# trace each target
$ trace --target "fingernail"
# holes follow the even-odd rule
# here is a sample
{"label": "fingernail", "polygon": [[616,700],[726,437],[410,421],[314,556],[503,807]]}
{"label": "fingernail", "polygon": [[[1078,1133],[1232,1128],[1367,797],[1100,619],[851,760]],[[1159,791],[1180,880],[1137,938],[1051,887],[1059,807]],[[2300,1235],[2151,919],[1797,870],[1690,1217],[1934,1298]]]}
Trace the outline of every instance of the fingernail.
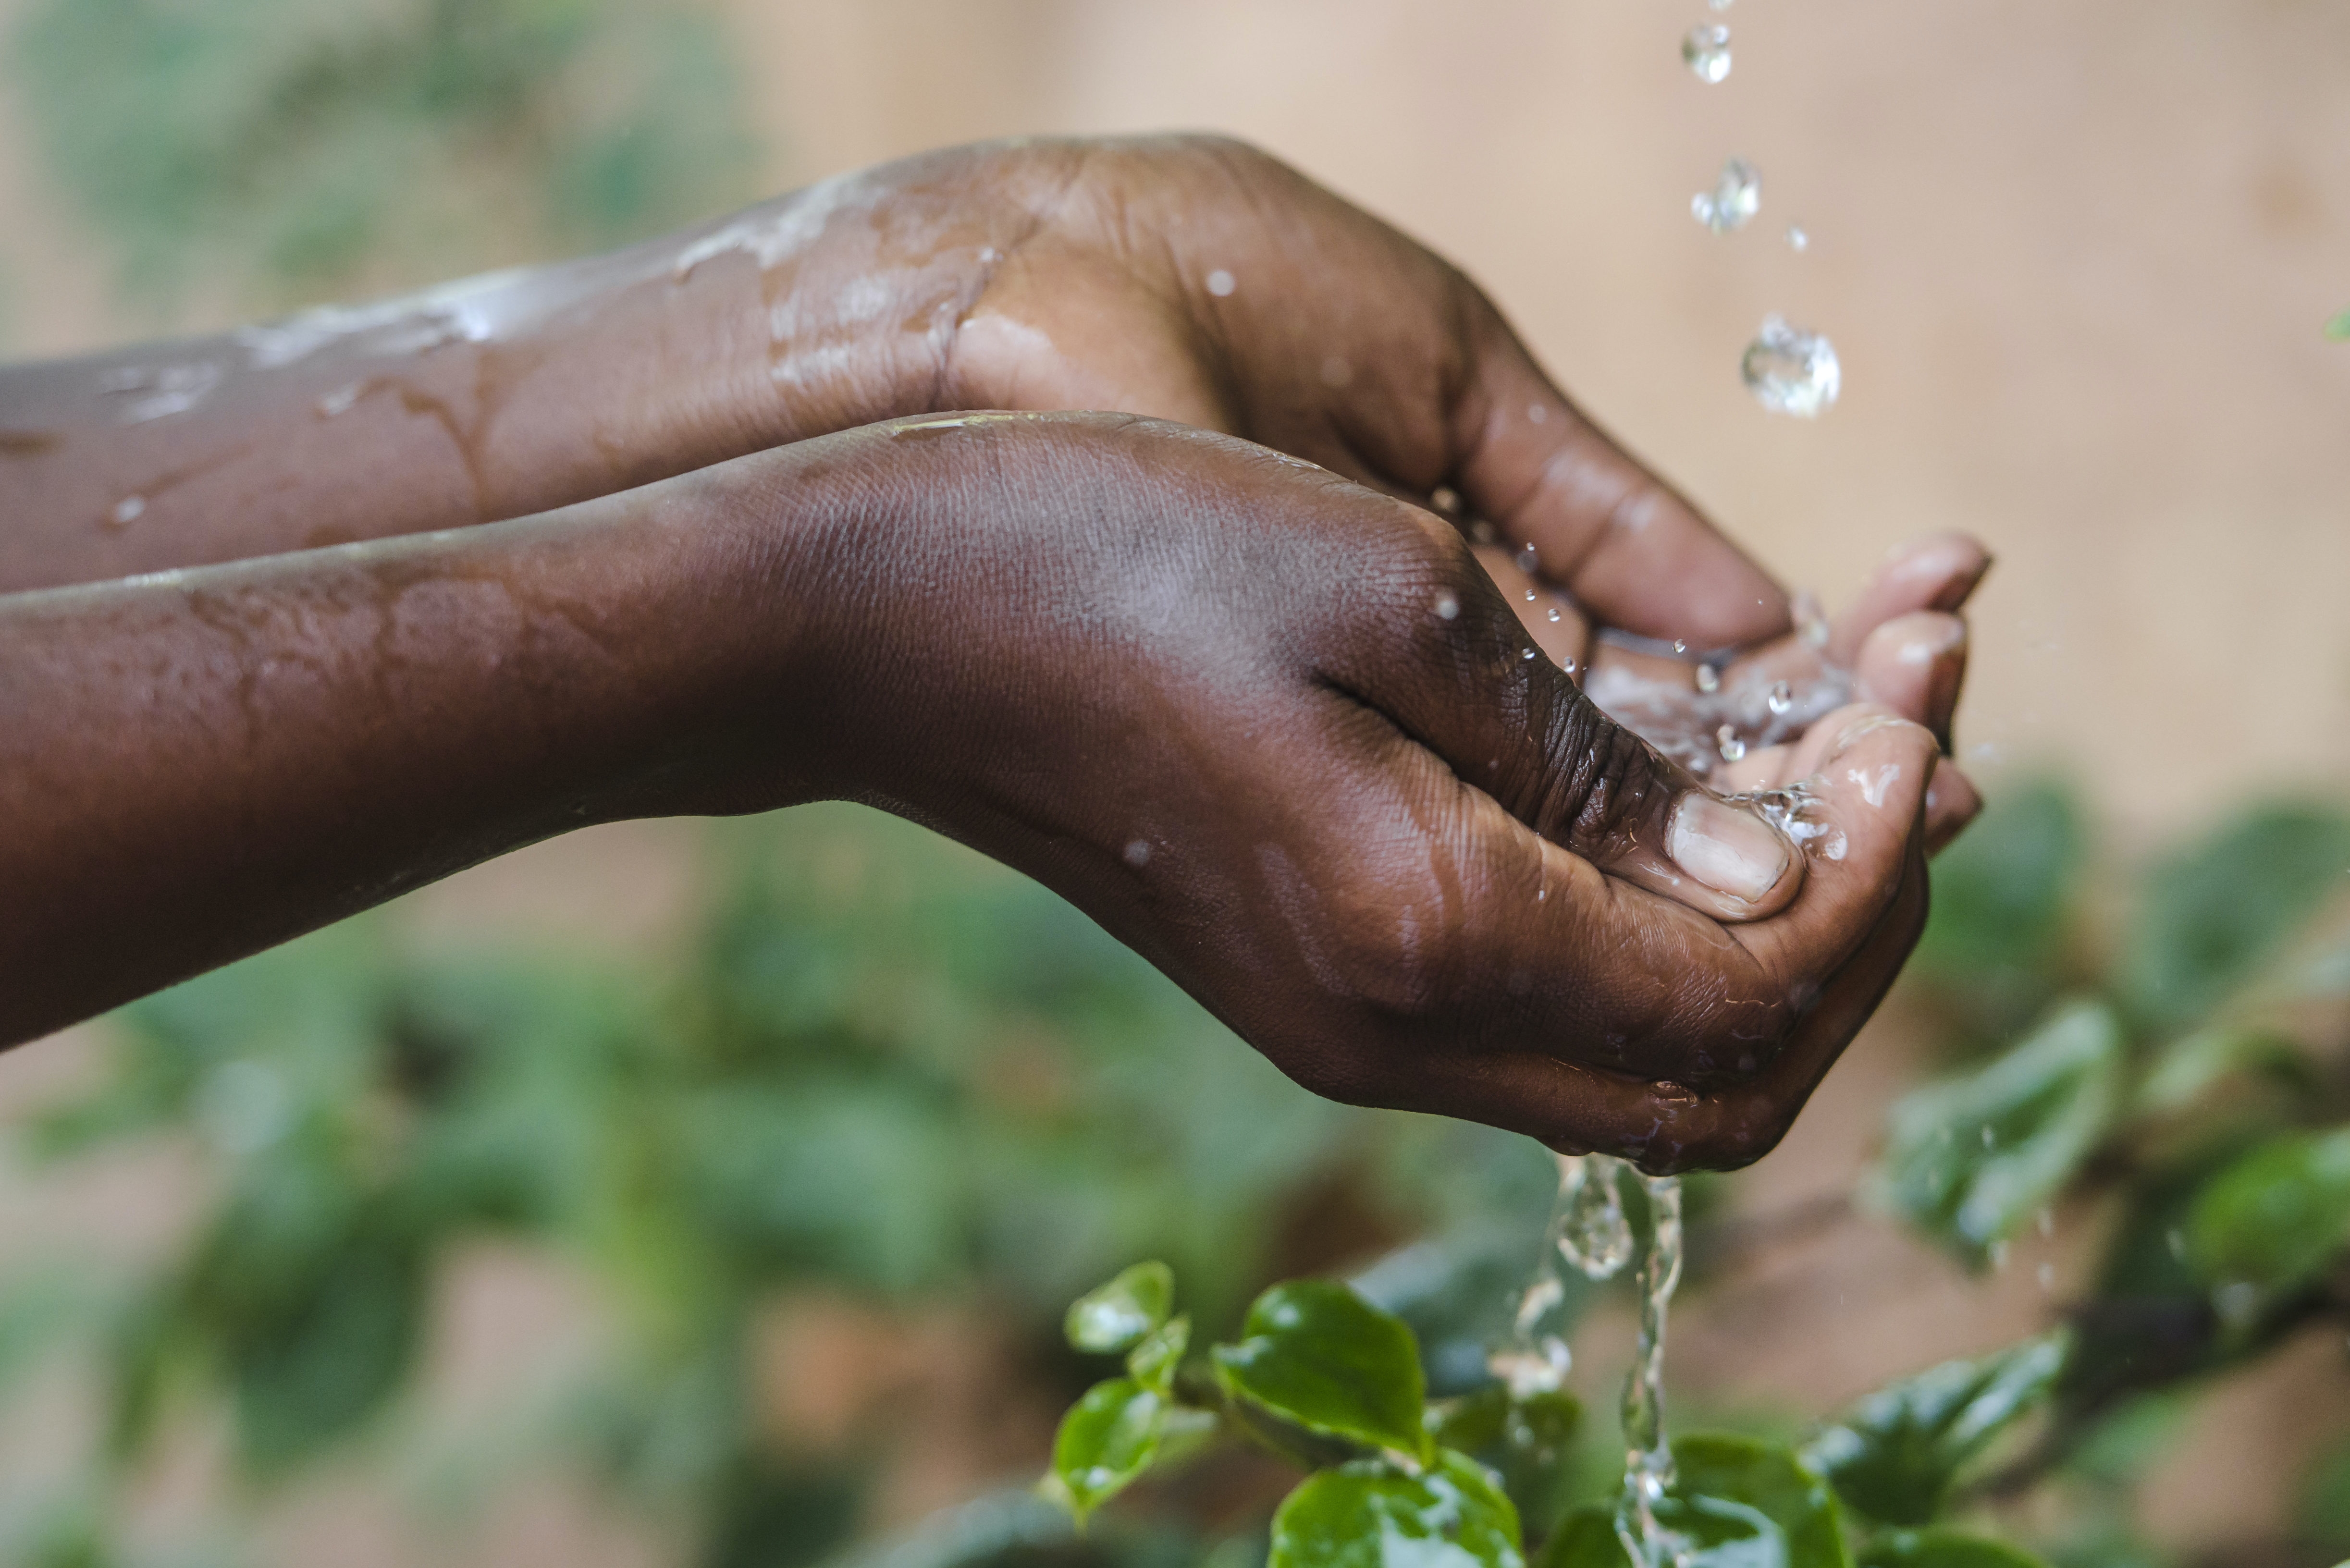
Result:
{"label": "fingernail", "polygon": [[1674,814],[1669,834],[1668,855],[1683,871],[1712,889],[1752,902],[1759,900],[1775,886],[1786,869],[1789,850],[1785,840],[1762,819],[1708,795],[1693,793],[1685,796]]}

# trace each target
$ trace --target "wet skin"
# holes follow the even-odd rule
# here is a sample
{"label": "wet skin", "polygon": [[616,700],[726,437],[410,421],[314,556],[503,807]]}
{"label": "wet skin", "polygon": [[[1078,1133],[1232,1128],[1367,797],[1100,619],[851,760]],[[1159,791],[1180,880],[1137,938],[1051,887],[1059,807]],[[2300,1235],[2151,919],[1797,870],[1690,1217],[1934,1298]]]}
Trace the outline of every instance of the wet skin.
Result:
{"label": "wet skin", "polygon": [[[0,604],[1,1040],[21,1040],[584,821],[858,798],[931,824],[1053,885],[1159,966],[1305,1085],[1341,1098],[1461,1115],[1667,1167],[1741,1163],[1769,1148],[1890,981],[1924,918],[1926,851],[1973,812],[1972,790],[1937,755],[1965,659],[1958,608],[1984,564],[1963,542],[1936,541],[1896,562],[1835,632],[1870,705],[1843,710],[1718,784],[1813,781],[1809,853],[1701,789],[1594,709],[1564,668],[1606,627],[1786,662],[1815,658],[1771,580],[1574,410],[1456,270],[1274,162],[1228,142],[1191,140],[998,146],[927,156],[652,247],[525,275],[408,310],[0,374]],[[1500,590],[1454,525],[1416,504],[1441,485],[1522,546],[1573,621]],[[1100,414],[870,422],[970,406],[1129,409],[1202,429]],[[161,365],[221,367],[192,408],[150,414]]]}

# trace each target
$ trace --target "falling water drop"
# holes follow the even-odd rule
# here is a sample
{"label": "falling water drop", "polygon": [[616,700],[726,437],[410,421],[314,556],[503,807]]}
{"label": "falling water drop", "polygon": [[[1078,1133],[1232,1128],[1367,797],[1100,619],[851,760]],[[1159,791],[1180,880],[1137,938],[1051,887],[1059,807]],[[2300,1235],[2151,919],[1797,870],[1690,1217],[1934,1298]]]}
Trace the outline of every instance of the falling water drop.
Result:
{"label": "falling water drop", "polygon": [[1719,23],[1707,23],[1692,27],[1683,38],[1681,51],[1684,61],[1694,75],[1706,83],[1718,85],[1730,74],[1732,64],[1728,26]]}
{"label": "falling water drop", "polygon": [[1719,691],[1721,681],[1719,670],[1711,663],[1698,665],[1694,678],[1696,688],[1700,693],[1711,694]]}
{"label": "falling water drop", "polygon": [[1785,232],[1785,240],[1790,248],[1798,253],[1807,251],[1809,241],[1807,232],[1799,225],[1790,225]]}
{"label": "falling water drop", "polygon": [[1734,726],[1725,722],[1717,730],[1716,740],[1723,762],[1735,763],[1743,759],[1747,751],[1746,742],[1738,735]]}
{"label": "falling water drop", "polygon": [[1773,684],[1765,701],[1769,711],[1774,716],[1783,715],[1791,710],[1794,704],[1792,687],[1788,681],[1782,680]]}
{"label": "falling water drop", "polygon": [[1698,222],[1715,234],[1727,234],[1742,226],[1759,213],[1761,188],[1760,171],[1743,159],[1732,156],[1724,161],[1712,192],[1700,192],[1691,197],[1691,213]]}
{"label": "falling water drop", "polygon": [[1605,1281],[1620,1272],[1630,1258],[1635,1241],[1619,1197],[1617,1161],[1607,1156],[1561,1156],[1560,1164],[1562,1180],[1555,1244],[1561,1257],[1589,1278]]}
{"label": "falling water drop", "polygon": [[1767,410],[1808,419],[1814,418],[1835,402],[1840,392],[1840,367],[1834,347],[1824,336],[1793,327],[1775,314],[1768,317],[1742,359],[1741,374],[1746,387]]}

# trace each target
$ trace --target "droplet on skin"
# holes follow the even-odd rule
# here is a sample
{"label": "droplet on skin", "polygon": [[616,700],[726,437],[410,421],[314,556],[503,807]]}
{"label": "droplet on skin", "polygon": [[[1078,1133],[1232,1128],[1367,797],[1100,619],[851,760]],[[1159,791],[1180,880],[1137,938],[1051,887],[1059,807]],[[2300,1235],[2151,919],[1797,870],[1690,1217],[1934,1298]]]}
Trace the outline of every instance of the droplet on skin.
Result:
{"label": "droplet on skin", "polygon": [[124,498],[116,504],[111,513],[113,521],[118,527],[127,525],[141,516],[148,506],[144,496],[133,495]]}
{"label": "droplet on skin", "polygon": [[1840,392],[1840,365],[1833,345],[1822,335],[1794,327],[1775,314],[1768,316],[1741,360],[1742,379],[1759,403],[1771,411],[1805,419],[1814,418],[1836,401]]}
{"label": "droplet on skin", "polygon": [[1538,551],[1535,545],[1530,543],[1521,546],[1515,556],[1515,563],[1520,570],[1530,575],[1536,571],[1538,564]]}
{"label": "droplet on skin", "polygon": [[1531,647],[1522,649],[1522,659],[1525,660],[1533,660],[1536,656],[1536,650]]}
{"label": "droplet on skin", "polygon": [[1694,676],[1696,688],[1701,693],[1711,694],[1719,691],[1721,683],[1720,674],[1712,664],[1699,664]]}
{"label": "droplet on skin", "polygon": [[1793,708],[1792,688],[1789,682],[1782,680],[1773,684],[1766,700],[1767,710],[1774,716],[1783,715]]}
{"label": "droplet on skin", "polygon": [[1530,588],[1525,591],[1524,597],[1525,602],[1532,603],[1536,602],[1538,598],[1537,591]]}
{"label": "droplet on skin", "polygon": [[1685,63],[1698,78],[1709,84],[1719,84],[1731,73],[1732,62],[1730,46],[1730,29],[1723,24],[1709,23],[1693,26],[1682,39],[1681,53]]}
{"label": "droplet on skin", "polygon": [[1651,1090],[1652,1097],[1660,1106],[1676,1111],[1690,1108],[1699,1104],[1699,1096],[1686,1086],[1671,1081],[1659,1081],[1653,1085]]}
{"label": "droplet on skin", "polygon": [[1152,848],[1147,840],[1138,839],[1128,843],[1124,849],[1123,857],[1128,865],[1138,869],[1146,866],[1151,857]]}
{"label": "droplet on skin", "polygon": [[1743,759],[1747,750],[1745,742],[1738,736],[1733,725],[1724,722],[1717,732],[1716,740],[1722,761],[1734,763]]}
{"label": "droplet on skin", "polygon": [[1742,227],[1758,213],[1760,206],[1761,179],[1759,170],[1743,159],[1733,156],[1725,161],[1711,192],[1700,192],[1691,197],[1691,213],[1698,222],[1716,234],[1727,234]]}
{"label": "droplet on skin", "polygon": [[1205,279],[1205,286],[1211,296],[1221,298],[1231,296],[1236,291],[1236,280],[1231,272],[1221,268],[1211,271]]}
{"label": "droplet on skin", "polygon": [[1449,592],[1442,592],[1438,595],[1434,602],[1434,611],[1440,618],[1448,621],[1455,620],[1460,613],[1460,602],[1454,595]]}
{"label": "droplet on skin", "polygon": [[1546,618],[1549,622],[1555,624],[1561,622],[1563,618],[1562,611],[1555,605],[1546,611]]}

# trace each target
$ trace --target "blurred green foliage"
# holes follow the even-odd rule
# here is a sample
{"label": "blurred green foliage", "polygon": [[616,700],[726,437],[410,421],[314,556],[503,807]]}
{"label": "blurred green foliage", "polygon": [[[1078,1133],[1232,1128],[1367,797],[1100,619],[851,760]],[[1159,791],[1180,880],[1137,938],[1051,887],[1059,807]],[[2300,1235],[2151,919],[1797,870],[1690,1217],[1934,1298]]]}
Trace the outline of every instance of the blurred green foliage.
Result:
{"label": "blurred green foliage", "polygon": [[741,90],[720,20],[691,0],[32,0],[15,23],[10,58],[49,170],[113,246],[132,295],[167,307],[193,286],[227,285],[245,306],[279,306],[340,286],[422,282],[483,264],[486,254],[512,259],[637,238],[747,198],[754,150],[740,113]]}
{"label": "blurred green foliage", "polygon": [[550,1249],[586,1270],[620,1325],[608,1355],[560,1399],[550,1459],[591,1465],[655,1516],[686,1524],[710,1564],[809,1562],[856,1527],[858,1473],[775,1456],[746,1403],[757,1312],[793,1285],[824,1282],[876,1303],[983,1297],[1049,1347],[1075,1290],[1139,1254],[1176,1261],[1196,1315],[1225,1327],[1275,1262],[1284,1198],[1340,1175],[1413,1225],[1474,1212],[1512,1225],[1520,1259],[1539,1233],[1547,1156],[1498,1132],[1335,1106],[1300,1092],[1143,962],[1036,885],[912,826],[853,806],[822,806],[708,826],[710,897],[680,949],[625,964],[493,952],[412,954],[386,914],[351,921],[125,1008],[108,1076],[20,1130],[25,1148],[50,1161],[148,1136],[196,1136],[220,1181],[185,1249],[165,1267],[111,1286],[27,1268],[0,1297],[0,1376],[52,1334],[99,1325],[112,1413],[91,1471],[98,1494],[134,1475],[176,1417],[224,1407],[244,1472],[266,1484],[382,1426],[410,1389],[446,1261],[468,1238],[504,1234]]}

